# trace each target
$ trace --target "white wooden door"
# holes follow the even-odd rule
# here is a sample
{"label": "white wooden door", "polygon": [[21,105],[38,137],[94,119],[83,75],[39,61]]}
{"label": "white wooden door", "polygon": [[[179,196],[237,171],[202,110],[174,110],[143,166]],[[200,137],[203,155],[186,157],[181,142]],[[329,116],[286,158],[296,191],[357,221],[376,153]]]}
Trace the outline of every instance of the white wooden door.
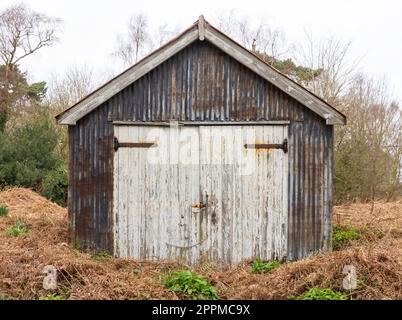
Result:
{"label": "white wooden door", "polygon": [[202,194],[208,195],[208,214],[206,218],[208,240],[205,244],[203,249],[207,254],[209,260],[219,261],[227,265],[236,264],[248,259],[259,257],[264,260],[281,259],[287,256],[288,210],[288,155],[281,149],[268,149],[263,146],[267,144],[282,144],[287,138],[288,126],[260,126],[200,127],[201,142],[200,147],[201,162],[200,182]]}
{"label": "white wooden door", "polygon": [[[180,260],[184,261],[188,260],[189,250],[194,245],[191,227],[195,225],[191,212],[193,203],[199,203],[199,164],[179,164],[180,151],[182,146],[186,141],[178,142],[178,130],[167,127],[115,126],[115,136],[121,144],[127,143],[136,144],[156,143],[153,147],[136,146],[121,147],[115,152],[114,181],[115,253],[118,257],[143,260],[165,259]],[[197,146],[195,157],[199,155]]]}
{"label": "white wooden door", "polygon": [[135,259],[157,259],[178,260],[191,264],[203,261],[213,261],[227,265],[258,256],[265,260],[286,257],[287,235],[287,155],[282,149],[257,149],[244,147],[260,144],[281,144],[287,137],[287,126],[215,126],[179,127],[115,126],[115,136],[122,147],[118,148],[115,154],[114,177],[115,254],[120,257]]}

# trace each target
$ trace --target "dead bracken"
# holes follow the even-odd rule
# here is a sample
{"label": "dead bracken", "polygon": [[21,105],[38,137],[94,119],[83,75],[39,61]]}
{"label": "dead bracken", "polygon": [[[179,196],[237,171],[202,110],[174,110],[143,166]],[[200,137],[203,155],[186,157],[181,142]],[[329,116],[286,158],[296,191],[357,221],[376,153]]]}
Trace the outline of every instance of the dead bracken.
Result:
{"label": "dead bracken", "polygon": [[[338,251],[325,254],[320,254],[301,261],[284,263],[270,273],[255,274],[251,272],[251,262],[246,262],[242,265],[228,270],[221,270],[213,264],[205,264],[190,268],[173,262],[152,262],[130,261],[112,258],[102,259],[94,259],[94,254],[81,252],[68,246],[67,211],[30,190],[18,188],[0,192],[0,202],[9,208],[8,216],[0,219],[0,299],[42,299],[46,298],[59,299],[179,299],[178,295],[165,287],[163,283],[163,274],[186,269],[203,276],[214,286],[220,299],[287,299],[291,296],[297,297],[313,288],[330,289],[344,292],[349,299],[402,299],[402,237],[397,235],[402,234],[402,201],[387,203],[376,203],[373,211],[370,204],[355,204],[335,208],[334,223],[340,225],[350,225],[360,228],[365,226],[383,230],[384,237],[364,238],[354,241],[352,245]],[[58,271],[58,289],[54,291],[47,291],[42,288],[43,280],[42,270],[47,265],[54,265]],[[342,290],[343,270],[344,265],[354,265],[357,271],[358,285],[357,290],[347,291]],[[23,219],[29,226],[29,232],[22,237],[7,237],[7,231],[17,219]]]}

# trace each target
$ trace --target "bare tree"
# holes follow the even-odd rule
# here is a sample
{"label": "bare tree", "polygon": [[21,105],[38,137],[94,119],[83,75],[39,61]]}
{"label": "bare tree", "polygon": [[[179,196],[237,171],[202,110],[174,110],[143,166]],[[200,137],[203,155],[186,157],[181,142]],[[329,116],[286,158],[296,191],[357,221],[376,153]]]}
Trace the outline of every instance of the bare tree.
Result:
{"label": "bare tree", "polygon": [[71,106],[90,93],[95,88],[94,71],[86,65],[73,65],[68,68],[64,74],[60,75],[53,74],[50,78],[47,98],[47,102],[55,114],[61,112]]}
{"label": "bare tree", "polygon": [[24,4],[19,4],[8,8],[0,14],[0,59],[4,66],[5,70],[4,80],[0,87],[0,131],[3,131],[6,124],[9,105],[9,97],[12,90],[9,86],[10,82],[10,76],[16,66],[22,61],[42,48],[54,44],[58,39],[57,35],[61,21],[60,19],[50,17],[32,10]]}
{"label": "bare tree", "polygon": [[113,54],[122,60],[125,65],[130,65],[137,62],[139,58],[143,56],[151,44],[150,39],[148,28],[148,20],[146,16],[142,14],[138,14],[131,17],[127,26],[127,32],[124,34],[119,34],[117,37],[117,49]]}
{"label": "bare tree", "polygon": [[117,38],[117,46],[113,55],[121,60],[125,66],[129,66],[139,61],[144,56],[153,50],[161,46],[178,34],[181,29],[181,25],[176,25],[175,27],[171,27],[168,23],[162,23],[154,28],[149,28],[148,19],[144,14],[139,14],[131,17],[127,26],[126,32],[118,35]]}
{"label": "bare tree", "polygon": [[269,58],[268,63],[272,64],[275,59],[278,59],[292,51],[292,46],[288,44],[285,34],[282,29],[273,27],[262,21],[258,23],[253,23],[251,19],[247,16],[238,16],[236,12],[233,10],[225,14],[220,14],[215,20],[217,26],[225,33],[235,39],[248,49],[254,52],[258,52]]}
{"label": "bare tree", "polygon": [[336,193],[338,200],[346,200],[373,201],[377,198],[384,198],[388,201],[401,187],[401,179],[400,172],[402,157],[402,112],[400,106],[392,98],[388,90],[386,81],[382,79],[378,80],[370,79],[359,73],[353,80],[342,99],[344,105],[347,105],[347,113],[349,125],[337,129],[337,137],[335,169]]}
{"label": "bare tree", "polygon": [[151,32],[151,38],[150,42],[153,44],[151,46],[152,50],[153,50],[163,45],[173,38],[177,35],[178,35],[181,29],[182,29],[180,25],[176,25],[176,26],[172,28],[168,23],[162,23],[155,29]]}
{"label": "bare tree", "polygon": [[341,101],[341,97],[350,84],[354,81],[355,74],[358,69],[361,58],[355,59],[351,59],[350,52],[352,41],[344,41],[333,36],[322,38],[315,38],[312,33],[306,31],[303,44],[299,45],[297,50],[298,54],[295,58],[299,62],[313,72],[315,70],[321,70],[322,72],[310,75],[312,80],[304,84],[311,90],[331,104],[341,109],[346,112],[343,108]]}
{"label": "bare tree", "polygon": [[[94,90],[96,85],[95,80],[94,71],[86,65],[73,65],[68,68],[64,74],[53,74],[49,81],[49,85],[46,104],[47,104],[51,115],[55,116],[80,100]],[[62,138],[56,150],[60,154],[65,158],[67,158],[68,149],[67,144],[67,129],[63,126],[57,126],[56,129],[60,134]]]}

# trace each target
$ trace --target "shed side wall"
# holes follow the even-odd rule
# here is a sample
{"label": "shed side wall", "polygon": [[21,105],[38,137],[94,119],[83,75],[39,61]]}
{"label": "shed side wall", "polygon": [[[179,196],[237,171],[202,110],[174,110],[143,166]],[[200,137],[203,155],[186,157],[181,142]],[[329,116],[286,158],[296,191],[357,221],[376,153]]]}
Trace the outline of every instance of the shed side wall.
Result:
{"label": "shed side wall", "polygon": [[326,125],[325,121],[295,100],[266,81],[206,41],[199,41],[191,45],[125,89],[78,122],[76,126],[69,128],[70,148],[70,168],[69,209],[73,241],[85,248],[111,251],[113,246],[113,127],[111,121],[167,121],[171,120],[194,121],[255,121],[290,120],[289,133],[290,144],[289,165],[289,240],[288,257],[292,259],[300,258],[325,247],[328,243],[331,218],[332,214],[333,128]]}
{"label": "shed side wall", "polygon": [[69,127],[69,146],[70,151],[69,162],[69,203],[70,237],[74,246],[84,249],[113,251],[113,218],[112,214],[113,206],[113,127],[107,120],[107,107],[102,106],[78,122],[76,126]]}

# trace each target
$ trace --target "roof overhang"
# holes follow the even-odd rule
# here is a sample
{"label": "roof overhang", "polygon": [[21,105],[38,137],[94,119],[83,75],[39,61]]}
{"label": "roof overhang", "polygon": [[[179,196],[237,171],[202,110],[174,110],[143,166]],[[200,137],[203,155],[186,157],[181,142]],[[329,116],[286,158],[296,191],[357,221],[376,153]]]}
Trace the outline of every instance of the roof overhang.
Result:
{"label": "roof overhang", "polygon": [[346,124],[346,116],[341,113],[323,100],[299,84],[289,78],[260,59],[251,52],[221,32],[205,21],[202,16],[195,24],[171,41],[146,57],[139,62],[93,92],[74,105],[57,116],[56,118],[59,124],[66,125],[75,125],[79,120],[128,86],[192,43],[197,40],[208,41],[236,60],[250,69],[326,120],[327,125]]}

